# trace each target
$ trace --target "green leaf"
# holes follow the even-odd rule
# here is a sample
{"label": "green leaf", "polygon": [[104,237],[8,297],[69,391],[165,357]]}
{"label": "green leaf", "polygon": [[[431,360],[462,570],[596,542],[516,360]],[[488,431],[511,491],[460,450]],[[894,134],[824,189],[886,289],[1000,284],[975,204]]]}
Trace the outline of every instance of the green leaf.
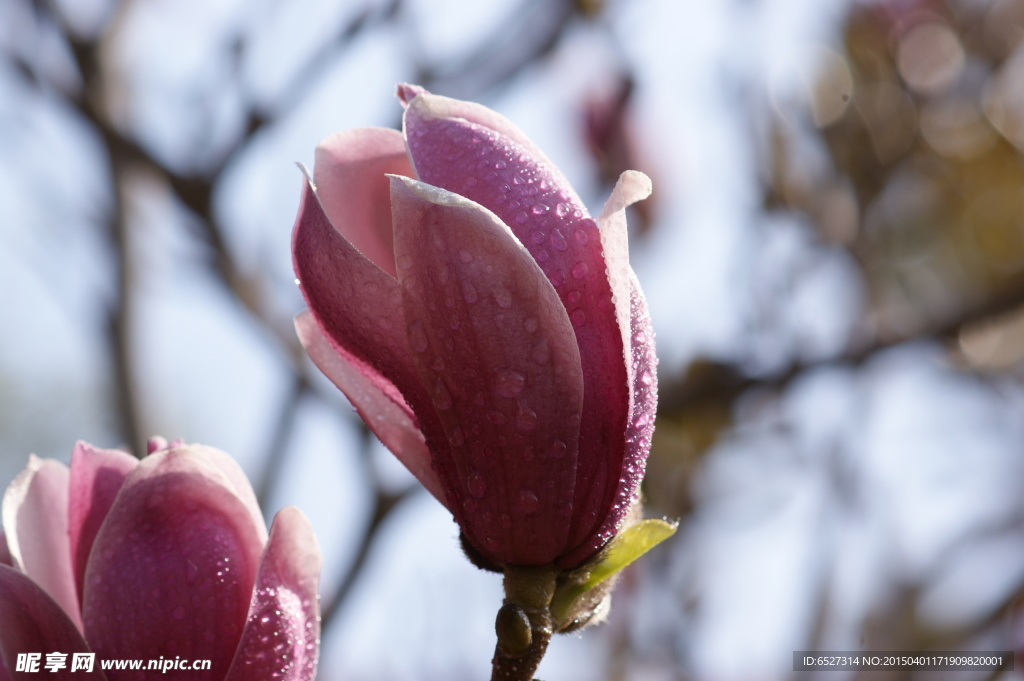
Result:
{"label": "green leaf", "polygon": [[556,620],[561,619],[579,597],[619,572],[657,545],[674,534],[678,525],[661,519],[646,519],[629,526],[620,532],[612,541],[601,559],[589,567],[589,574],[583,582],[565,589],[556,595],[551,607]]}

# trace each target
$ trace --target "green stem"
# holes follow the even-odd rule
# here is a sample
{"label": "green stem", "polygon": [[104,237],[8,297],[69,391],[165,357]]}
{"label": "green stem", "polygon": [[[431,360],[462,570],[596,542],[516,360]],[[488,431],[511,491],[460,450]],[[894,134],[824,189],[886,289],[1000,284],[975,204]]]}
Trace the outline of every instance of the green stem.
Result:
{"label": "green stem", "polygon": [[492,663],[492,681],[531,681],[545,653],[552,634],[552,622],[550,608],[558,572],[553,567],[526,567],[506,566],[504,581],[506,597],[497,618],[496,629],[498,638]]}

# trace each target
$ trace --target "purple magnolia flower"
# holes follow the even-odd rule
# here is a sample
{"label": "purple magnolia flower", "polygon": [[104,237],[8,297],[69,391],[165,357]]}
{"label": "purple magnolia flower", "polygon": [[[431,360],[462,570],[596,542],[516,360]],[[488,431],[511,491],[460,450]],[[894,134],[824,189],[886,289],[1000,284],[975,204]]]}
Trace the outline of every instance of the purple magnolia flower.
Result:
{"label": "purple magnolia flower", "polygon": [[[2,516],[9,565],[0,565],[0,679],[15,677],[17,654],[40,653],[64,653],[67,666],[52,678],[91,676],[70,669],[73,652],[95,652],[93,678],[114,680],[169,678],[159,670],[146,671],[147,660],[210,660],[209,670],[188,669],[189,680],[308,681],[314,679],[319,645],[319,609],[317,593],[321,556],[308,521],[295,507],[280,510],[268,534],[250,484],[237,464],[220,450],[153,439],[148,456],[140,462],[123,451],[99,449],[79,442],[74,449],[70,469],[59,462],[31,457],[27,468],[11,483],[3,499]],[[143,671],[101,670],[101,660],[143,660]]]}
{"label": "purple magnolia flower", "polygon": [[648,177],[632,170],[623,174],[596,222],[556,167],[509,121],[481,105],[435,96],[416,86],[400,85],[397,92],[405,108],[403,132],[374,128],[353,129],[325,139],[317,149],[312,188],[306,188],[294,233],[294,266],[310,310],[296,319],[301,341],[316,364],[347,396],[374,433],[452,513],[473,550],[493,566],[554,566],[569,570],[590,560],[616,533],[637,497],[650,442],[656,403],[654,342],[646,304],[628,260],[624,208],[651,193]]}

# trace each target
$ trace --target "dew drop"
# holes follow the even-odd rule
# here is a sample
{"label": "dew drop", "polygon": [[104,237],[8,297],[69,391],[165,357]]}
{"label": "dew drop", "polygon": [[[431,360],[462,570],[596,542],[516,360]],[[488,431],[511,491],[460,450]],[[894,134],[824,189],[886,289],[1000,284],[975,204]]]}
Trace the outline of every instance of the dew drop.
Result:
{"label": "dew drop", "polygon": [[561,270],[555,270],[550,273],[549,278],[552,285],[557,288],[564,284],[565,279],[564,274]]}
{"label": "dew drop", "polygon": [[529,234],[530,239],[533,244],[538,245],[543,244],[546,239],[545,233],[543,231],[536,229],[532,229]]}
{"label": "dew drop", "polygon": [[523,324],[524,329],[529,333],[536,332],[539,327],[539,323],[537,319],[533,317],[528,317]]}
{"label": "dew drop", "polygon": [[654,381],[653,375],[650,370],[644,370],[640,377],[640,382],[645,386],[650,386]]}
{"label": "dew drop", "polygon": [[495,169],[500,170],[504,169],[507,167],[507,163],[503,160],[498,160],[500,161],[495,162],[494,167]]}
{"label": "dew drop", "polygon": [[637,345],[641,345],[646,343],[648,339],[647,333],[642,330],[635,333],[633,340]]}
{"label": "dew drop", "polygon": [[539,249],[536,254],[536,260],[541,263],[546,262],[549,258],[549,253],[544,249]]}
{"label": "dew drop", "polygon": [[465,179],[464,184],[465,187],[470,188],[475,187],[478,183],[477,178],[470,176]]}
{"label": "dew drop", "polygon": [[492,424],[500,426],[505,424],[507,420],[505,415],[501,411],[493,410],[488,413],[488,419]]}
{"label": "dew drop", "polygon": [[421,353],[426,351],[428,347],[428,343],[422,322],[415,320],[409,325],[409,338],[410,344],[413,350]]}
{"label": "dew drop", "polygon": [[568,212],[568,208],[565,203],[558,202],[555,207],[555,213],[558,218],[562,218],[566,216]]}
{"label": "dew drop", "polygon": [[433,396],[433,401],[436,407],[441,410],[449,410],[453,405],[452,396],[444,382],[441,378],[437,378],[434,383]]}
{"label": "dew drop", "polygon": [[471,282],[467,281],[461,282],[462,296],[464,301],[468,304],[474,304],[478,299],[478,292]]}
{"label": "dew drop", "polygon": [[457,447],[461,447],[465,442],[465,438],[463,430],[461,426],[455,426],[452,431],[450,436],[450,440],[453,445]]}
{"label": "dew drop", "polygon": [[531,349],[531,359],[539,364],[546,364],[550,361],[551,353],[547,340],[542,339]]}
{"label": "dew drop", "polygon": [[566,297],[567,303],[575,305],[579,303],[582,298],[582,292],[578,290],[573,290],[568,293]]}
{"label": "dew drop", "polygon": [[473,471],[469,476],[467,483],[470,494],[477,499],[481,499],[486,494],[487,486],[485,479],[477,471]]}
{"label": "dew drop", "polygon": [[515,215],[514,219],[516,223],[521,225],[526,223],[528,220],[528,214],[524,211],[520,211]]}
{"label": "dew drop", "polygon": [[516,425],[519,430],[527,432],[535,430],[537,426],[538,418],[536,412],[532,410],[524,400],[520,400],[517,411],[516,420]]}
{"label": "dew drop", "polygon": [[532,214],[537,215],[542,215],[547,213],[551,208],[545,204],[537,202],[533,205],[530,210]]}
{"label": "dew drop", "polygon": [[503,184],[499,186],[499,191],[503,193],[508,193],[511,189],[511,187],[507,184]]}
{"label": "dew drop", "polygon": [[560,230],[556,228],[551,233],[549,239],[552,246],[559,251],[565,251],[568,247],[568,243]]}
{"label": "dew drop", "polygon": [[523,185],[525,182],[524,178],[520,174],[515,174],[512,179],[512,184],[519,186]]}
{"label": "dew drop", "polygon": [[570,316],[572,322],[574,326],[583,326],[586,322],[586,314],[583,309],[579,308],[573,310]]}
{"label": "dew drop", "polygon": [[585,262],[580,261],[575,264],[572,269],[571,273],[574,278],[578,280],[583,279],[587,274],[589,268]]}
{"label": "dew drop", "polygon": [[567,450],[567,445],[561,440],[556,438],[552,442],[551,446],[548,451],[549,455],[554,458],[559,459],[563,457]]}
{"label": "dew drop", "polygon": [[495,301],[499,307],[506,309],[511,308],[513,300],[512,295],[507,289],[499,285],[495,287],[493,294]]}
{"label": "dew drop", "polygon": [[539,500],[536,494],[532,491],[522,487],[517,497],[515,505],[515,510],[524,514],[530,514],[536,512],[539,507]]}
{"label": "dew drop", "polygon": [[465,250],[459,250],[459,257],[462,262],[467,264],[472,262],[474,259],[473,255],[469,252]]}
{"label": "dew drop", "polygon": [[525,377],[521,374],[509,368],[501,368],[496,371],[494,376],[493,389],[495,393],[502,397],[511,398],[515,397],[521,393],[525,384]]}

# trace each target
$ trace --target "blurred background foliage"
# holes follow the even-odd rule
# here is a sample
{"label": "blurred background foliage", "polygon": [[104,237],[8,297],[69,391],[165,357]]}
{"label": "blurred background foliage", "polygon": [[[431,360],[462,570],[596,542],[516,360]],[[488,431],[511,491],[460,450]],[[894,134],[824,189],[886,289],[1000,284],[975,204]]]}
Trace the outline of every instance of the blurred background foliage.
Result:
{"label": "blurred background foliage", "polygon": [[[1024,346],[1024,0],[950,0],[658,2],[508,0],[472,8],[448,1],[234,2],[4,0],[0,12],[0,295],[7,322],[0,340],[0,469],[9,480],[31,452],[65,459],[75,438],[138,450],[152,432],[220,446],[242,460],[268,513],[295,502],[311,515],[325,551],[323,679],[474,679],[486,676],[498,584],[460,559],[450,519],[397,468],[304,358],[290,326],[302,303],[292,282],[287,243],[300,183],[291,161],[309,162],[317,140],[344,126],[399,124],[393,82],[415,81],[440,94],[482,101],[515,119],[557,160],[594,211],[622,169],[639,168],[654,177],[655,195],[631,213],[634,260],[659,332],[661,407],[644,489],[650,514],[681,519],[680,534],[625,575],[609,624],[553,643],[543,678],[621,680],[791,678],[793,650],[1006,650],[1023,645],[1018,602],[1024,595],[1023,361]],[[1022,672],[1002,671],[949,678],[1010,678]],[[873,672],[872,679],[916,676]]]}

